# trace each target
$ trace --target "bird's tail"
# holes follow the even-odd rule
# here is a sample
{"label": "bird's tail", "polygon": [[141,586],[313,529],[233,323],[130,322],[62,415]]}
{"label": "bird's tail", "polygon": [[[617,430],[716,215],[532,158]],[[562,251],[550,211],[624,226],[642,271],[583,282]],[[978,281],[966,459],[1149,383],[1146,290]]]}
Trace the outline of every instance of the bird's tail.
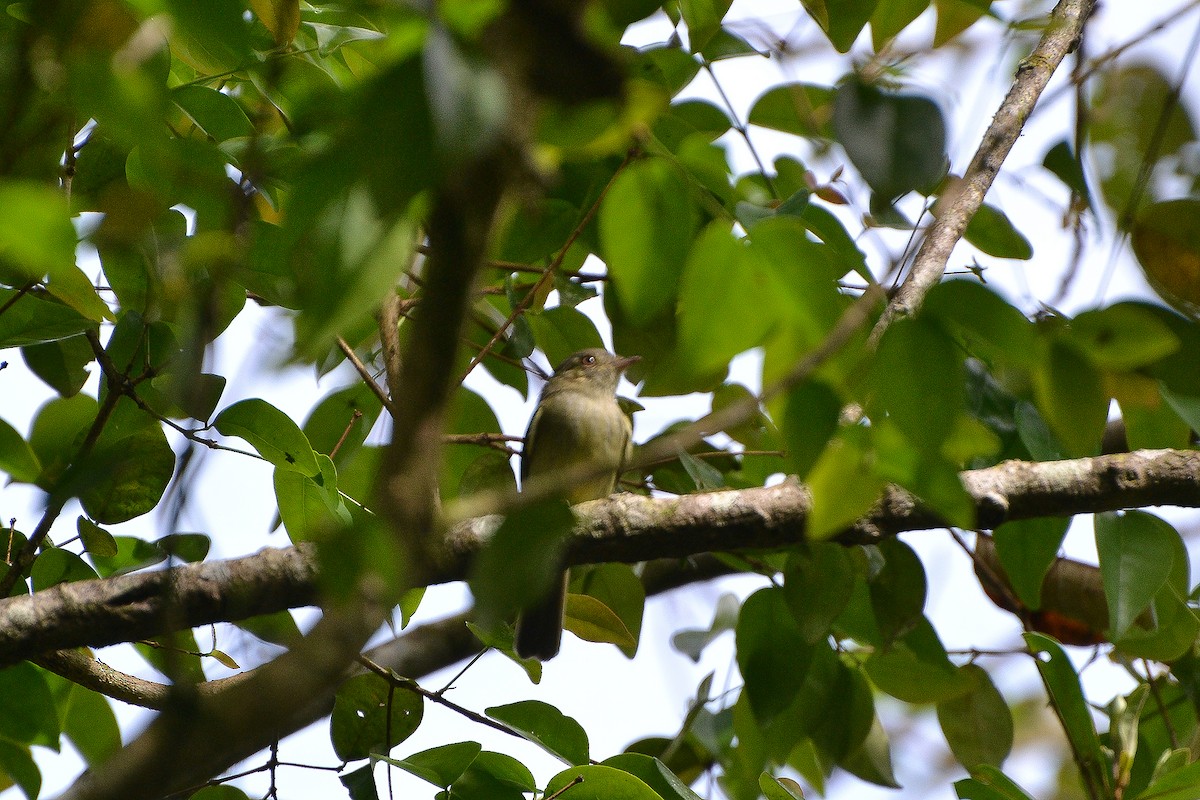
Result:
{"label": "bird's tail", "polygon": [[564,571],[561,580],[557,581],[548,596],[537,604],[523,612],[517,623],[515,639],[515,651],[523,658],[536,658],[541,661],[546,661],[558,654],[560,648],[568,579],[568,573]]}

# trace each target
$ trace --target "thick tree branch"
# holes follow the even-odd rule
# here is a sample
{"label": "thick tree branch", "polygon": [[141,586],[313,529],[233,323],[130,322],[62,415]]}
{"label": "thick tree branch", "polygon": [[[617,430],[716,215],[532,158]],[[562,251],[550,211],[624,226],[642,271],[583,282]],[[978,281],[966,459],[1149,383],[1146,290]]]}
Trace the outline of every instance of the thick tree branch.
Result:
{"label": "thick tree branch", "polygon": [[[0,667],[55,649],[130,641],[165,632],[163,581],[171,580],[170,601],[178,619],[191,626],[243,618],[315,602],[315,567],[307,550],[267,550],[241,559],[184,566],[167,571],[72,583],[0,602]],[[573,564],[677,558],[700,553],[786,547],[802,541],[811,500],[805,488],[791,481],[775,487],[708,493],[661,499],[626,494],[580,506],[581,520],[568,558]],[[1005,521],[1162,505],[1200,507],[1200,451],[1145,451],[1056,462],[1012,462],[962,473],[963,484],[974,499],[979,527],[992,528]],[[840,534],[840,542],[869,542],[902,532],[939,527],[945,523],[902,490],[890,489],[871,513]],[[467,562],[498,524],[495,517],[483,517],[456,526],[436,570],[423,576],[426,583],[462,579]]]}
{"label": "thick tree branch", "polygon": [[872,332],[872,341],[877,341],[886,327],[897,318],[912,316],[916,313],[929,290],[941,280],[952,251],[980,206],[995,177],[1019,136],[1038,99],[1062,61],[1074,46],[1095,0],[1060,0],[1050,17],[1044,35],[1035,48],[1019,67],[1015,80],[984,135],[972,160],[951,194],[944,195],[935,210],[937,219],[931,226],[916,255],[910,272]]}

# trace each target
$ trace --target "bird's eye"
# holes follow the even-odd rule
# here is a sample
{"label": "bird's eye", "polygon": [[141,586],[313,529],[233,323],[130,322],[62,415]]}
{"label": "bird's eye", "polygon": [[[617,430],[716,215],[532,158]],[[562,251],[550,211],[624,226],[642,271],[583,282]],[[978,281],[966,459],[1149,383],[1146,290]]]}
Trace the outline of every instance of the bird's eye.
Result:
{"label": "bird's eye", "polygon": [[596,364],[596,357],[593,355],[588,355],[583,357],[582,362],[583,364],[588,366]]}

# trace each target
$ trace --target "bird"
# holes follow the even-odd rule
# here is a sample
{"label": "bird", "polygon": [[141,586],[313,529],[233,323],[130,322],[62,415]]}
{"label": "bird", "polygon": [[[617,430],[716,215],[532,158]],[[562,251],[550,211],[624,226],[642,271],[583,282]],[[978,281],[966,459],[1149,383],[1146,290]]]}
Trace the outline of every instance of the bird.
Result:
{"label": "bird", "polygon": [[[544,386],[525,435],[520,471],[523,487],[531,478],[562,473],[589,464],[594,470],[593,477],[570,486],[561,496],[572,504],[606,497],[613,493],[624,464],[628,463],[632,449],[632,423],[616,399],[618,383],[624,371],[641,359],[637,356],[621,357],[601,348],[590,348],[575,353],[561,362]],[[545,661],[554,657],[560,649],[568,576],[566,570],[553,584],[549,594],[524,611],[518,619],[515,637],[515,651],[521,657]]]}

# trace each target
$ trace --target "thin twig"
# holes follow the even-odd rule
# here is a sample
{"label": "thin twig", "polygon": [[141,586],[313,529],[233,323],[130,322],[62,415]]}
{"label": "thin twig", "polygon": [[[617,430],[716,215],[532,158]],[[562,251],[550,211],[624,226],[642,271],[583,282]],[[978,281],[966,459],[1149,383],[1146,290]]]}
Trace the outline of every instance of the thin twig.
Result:
{"label": "thin twig", "polygon": [[376,396],[392,418],[396,418],[396,412],[386,391],[378,383],[354,350],[340,335],[337,339],[338,347],[357,372],[363,381]]}

